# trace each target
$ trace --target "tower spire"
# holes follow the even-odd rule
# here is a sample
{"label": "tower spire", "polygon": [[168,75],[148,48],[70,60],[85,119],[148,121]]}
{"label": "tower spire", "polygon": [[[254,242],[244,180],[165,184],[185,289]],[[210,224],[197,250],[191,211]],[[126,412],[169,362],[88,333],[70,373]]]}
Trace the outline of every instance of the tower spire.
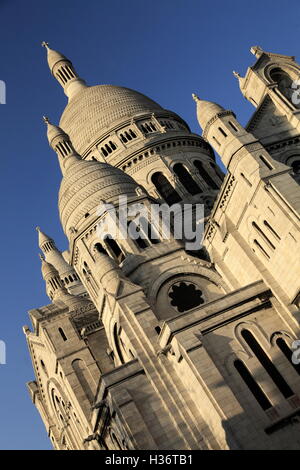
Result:
{"label": "tower spire", "polygon": [[74,148],[69,137],[59,126],[54,125],[50,122],[49,117],[43,116],[43,120],[47,126],[47,136],[49,144],[53,150],[57,153],[62,173],[64,175],[67,169],[79,160],[81,160],[81,158]]}
{"label": "tower spire", "polygon": [[80,91],[87,87],[85,81],[79,77],[73,66],[71,61],[61,53],[50,48],[48,42],[44,41],[40,44],[47,50],[47,58],[49,67],[52,74],[57,80],[63,88],[65,93],[68,97],[70,99]]}
{"label": "tower spire", "polygon": [[67,274],[74,272],[73,266],[70,266],[64,258],[60,250],[56,246],[54,240],[40,229],[40,227],[36,227],[38,234],[38,243],[39,247],[43,254],[42,257],[49,263],[55,267],[59,273],[62,278]]}

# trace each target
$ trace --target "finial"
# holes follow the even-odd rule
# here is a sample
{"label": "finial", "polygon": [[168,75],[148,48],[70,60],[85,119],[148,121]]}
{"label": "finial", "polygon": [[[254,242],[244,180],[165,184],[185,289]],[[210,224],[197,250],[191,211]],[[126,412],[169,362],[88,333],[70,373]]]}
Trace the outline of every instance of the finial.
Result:
{"label": "finial", "polygon": [[39,232],[40,231],[40,227],[38,226],[37,225],[36,230]]}
{"label": "finial", "polygon": [[45,41],[44,40],[41,44],[43,48],[44,47],[48,49],[49,49],[49,43]]}
{"label": "finial", "polygon": [[192,92],[192,97],[196,102],[201,100],[200,99],[198,96],[199,95],[197,95],[193,93]]}
{"label": "finial", "polygon": [[240,74],[238,72],[234,71],[233,70],[233,74],[236,78],[240,79],[238,78],[242,78]]}
{"label": "finial", "polygon": [[250,52],[258,58],[262,55],[264,51],[263,50],[260,46],[252,46],[250,50]]}
{"label": "finial", "polygon": [[49,118],[47,116],[43,116],[43,120],[45,124],[51,124]]}
{"label": "finial", "polygon": [[38,255],[41,261],[45,261],[45,259],[41,253],[38,254]]}

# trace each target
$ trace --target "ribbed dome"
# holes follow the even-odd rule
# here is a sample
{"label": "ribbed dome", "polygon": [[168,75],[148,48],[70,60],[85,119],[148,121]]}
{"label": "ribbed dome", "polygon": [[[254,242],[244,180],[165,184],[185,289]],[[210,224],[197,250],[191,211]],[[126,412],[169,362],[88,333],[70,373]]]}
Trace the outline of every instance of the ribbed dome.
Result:
{"label": "ribbed dome", "polygon": [[67,105],[63,113],[60,121],[60,125],[69,136],[74,146],[79,154],[83,154],[86,149],[98,139],[101,135],[113,122],[123,118],[133,117],[135,114],[145,112],[153,112],[163,109],[159,105],[144,95],[136,91],[126,88],[110,85],[97,85],[99,86],[88,87],[83,89],[72,98]]}
{"label": "ribbed dome", "polygon": [[108,164],[94,161],[77,160],[68,170],[62,181],[59,193],[59,209],[62,225],[64,230],[67,235],[71,227],[77,228],[89,214],[94,213],[98,208],[101,201],[109,203],[118,203],[120,195],[136,196],[136,189],[138,185],[131,177],[120,170]]}

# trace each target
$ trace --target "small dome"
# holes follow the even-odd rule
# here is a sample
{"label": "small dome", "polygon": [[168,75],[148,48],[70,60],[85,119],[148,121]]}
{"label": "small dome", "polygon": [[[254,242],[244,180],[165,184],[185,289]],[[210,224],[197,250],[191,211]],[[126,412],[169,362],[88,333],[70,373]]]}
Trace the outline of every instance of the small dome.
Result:
{"label": "small dome", "polygon": [[41,266],[41,270],[43,278],[46,279],[47,276],[51,274],[52,276],[56,276],[54,275],[58,274],[57,271],[54,266],[46,261],[45,259],[41,258],[42,263]]}
{"label": "small dome", "polygon": [[96,142],[112,123],[122,118],[129,118],[139,113],[147,113],[162,110],[161,106],[144,95],[136,91],[126,88],[110,85],[97,85],[99,86],[88,87],[83,89],[72,98],[67,105],[63,113],[60,121],[60,125],[70,137],[73,144],[78,153],[82,155],[90,146]]}
{"label": "small dome", "polygon": [[47,118],[44,118],[44,120],[47,124],[47,137],[50,147],[54,138],[60,136],[64,136],[66,135],[64,131],[59,127],[55,125],[51,124]]}
{"label": "small dome", "polygon": [[214,117],[221,112],[225,111],[225,109],[217,103],[208,101],[202,100],[195,95],[193,95],[194,100],[196,101],[197,107],[197,118],[202,130],[204,130],[209,121]]}
{"label": "small dome", "polygon": [[77,160],[68,170],[62,181],[59,193],[59,209],[62,226],[67,236],[70,228],[77,228],[80,223],[92,213],[96,211],[103,200],[108,203],[118,203],[120,195],[125,195],[129,197],[136,196],[136,189],[138,185],[131,177],[120,170],[106,163],[91,161]]}

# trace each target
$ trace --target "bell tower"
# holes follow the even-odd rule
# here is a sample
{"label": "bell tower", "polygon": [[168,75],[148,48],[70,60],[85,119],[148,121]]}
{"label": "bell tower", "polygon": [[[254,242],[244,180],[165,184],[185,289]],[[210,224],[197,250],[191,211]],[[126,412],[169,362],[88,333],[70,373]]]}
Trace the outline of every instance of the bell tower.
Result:
{"label": "bell tower", "polygon": [[242,94],[257,108],[250,120],[246,129],[258,138],[270,153],[274,159],[286,164],[292,168],[294,179],[299,182],[300,174],[300,97],[299,93],[300,81],[300,67],[293,56],[279,54],[267,52],[258,46],[250,48],[257,61],[248,69],[244,78],[237,73],[233,72],[238,79]]}

